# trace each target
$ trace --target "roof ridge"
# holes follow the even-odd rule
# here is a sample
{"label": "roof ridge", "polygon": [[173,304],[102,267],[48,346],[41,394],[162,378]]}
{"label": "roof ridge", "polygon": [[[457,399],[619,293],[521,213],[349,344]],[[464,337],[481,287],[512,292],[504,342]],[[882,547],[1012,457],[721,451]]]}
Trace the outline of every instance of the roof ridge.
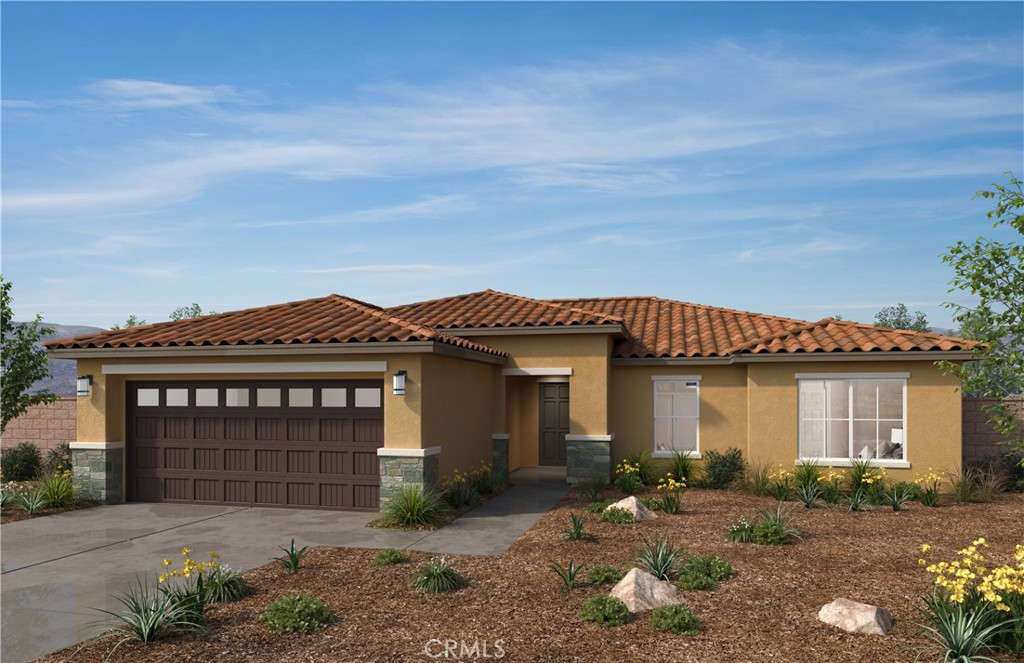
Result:
{"label": "roof ridge", "polygon": [[619,322],[624,322],[623,317],[577,307],[562,306],[551,300],[537,299],[510,293],[488,289],[488,291],[500,295],[521,301],[525,301],[559,309],[583,313],[604,319]]}
{"label": "roof ridge", "polygon": [[826,318],[834,323],[862,328],[878,330],[894,331],[906,334],[958,340],[974,343],[978,342],[961,336],[947,335],[929,331],[920,331],[916,330],[881,326],[868,323],[830,318]]}
{"label": "roof ridge", "polygon": [[815,328],[826,326],[831,322],[836,322],[835,318],[827,317],[815,322],[810,322],[796,327],[788,328],[782,331],[762,336],[740,344],[735,345],[726,349],[724,354],[732,354],[744,350],[748,350],[760,344],[765,344],[770,341],[784,338],[787,336],[795,336]]}
{"label": "roof ridge", "polygon": [[460,297],[466,297],[484,294],[490,292],[501,294],[505,294],[488,288],[486,289],[467,293],[452,295],[425,300],[412,302],[386,307],[386,310],[396,309],[435,303]]}
{"label": "roof ridge", "polygon": [[801,323],[808,323],[806,320],[751,311],[672,299],[650,295],[642,295],[638,296],[598,297],[587,297],[556,299],[549,301],[571,301],[588,300],[605,301],[638,300],[643,299],[695,307],[710,310],[722,311],[741,314],[775,320],[786,320]]}

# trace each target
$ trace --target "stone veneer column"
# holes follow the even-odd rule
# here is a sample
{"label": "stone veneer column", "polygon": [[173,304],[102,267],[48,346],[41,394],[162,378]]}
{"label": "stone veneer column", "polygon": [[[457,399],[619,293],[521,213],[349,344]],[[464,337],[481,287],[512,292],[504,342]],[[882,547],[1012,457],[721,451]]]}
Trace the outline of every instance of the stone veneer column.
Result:
{"label": "stone veneer column", "polygon": [[124,459],[124,444],[119,442],[70,442],[72,459],[73,485],[81,497],[107,504],[123,503]]}
{"label": "stone veneer column", "polygon": [[502,481],[508,481],[509,477],[509,443],[510,435],[506,433],[492,435],[492,458],[491,465],[494,476]]}
{"label": "stone veneer column", "polygon": [[567,483],[572,484],[578,484],[593,481],[600,481],[604,483],[609,483],[611,479],[612,464],[611,443],[614,438],[614,434],[607,435],[566,435],[567,455]]}
{"label": "stone veneer column", "polygon": [[399,493],[404,487],[419,487],[425,490],[436,490],[440,481],[439,462],[440,446],[423,449],[378,448],[377,452],[379,461],[380,486],[379,497],[379,507],[382,511]]}

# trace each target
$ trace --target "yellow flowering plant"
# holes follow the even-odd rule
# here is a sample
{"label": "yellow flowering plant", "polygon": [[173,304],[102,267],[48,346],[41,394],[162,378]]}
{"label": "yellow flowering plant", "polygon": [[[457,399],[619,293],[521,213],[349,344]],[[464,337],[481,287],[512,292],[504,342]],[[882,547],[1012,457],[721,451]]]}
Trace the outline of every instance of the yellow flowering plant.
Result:
{"label": "yellow flowering plant", "polygon": [[686,481],[684,477],[676,478],[672,472],[669,472],[658,481],[657,490],[659,495],[656,499],[656,503],[661,511],[670,514],[674,514],[678,513],[680,509],[681,495],[686,487]]}
{"label": "yellow flowering plant", "polygon": [[617,488],[622,492],[628,495],[632,495],[640,491],[643,487],[643,481],[641,477],[641,469],[639,465],[630,463],[627,459],[618,464],[615,470],[617,476],[614,483]]}
{"label": "yellow flowering plant", "polygon": [[958,552],[953,560],[928,561],[927,555],[932,551],[932,545],[925,543],[920,546],[918,564],[933,576],[933,597],[924,597],[928,610],[923,611],[934,624],[944,614],[964,615],[965,619],[971,615],[987,615],[986,619],[977,619],[994,627],[989,634],[993,648],[1019,656],[1024,648],[1024,544],[1016,544],[1012,561],[990,569],[986,564],[985,552],[989,545],[983,536]]}
{"label": "yellow flowering plant", "polygon": [[918,499],[923,506],[934,507],[938,505],[940,488],[944,478],[929,468],[928,473],[915,478],[914,482],[917,492]]}
{"label": "yellow flowering plant", "polygon": [[782,501],[789,499],[791,488],[791,483],[794,477],[794,472],[785,468],[781,463],[777,468],[770,472],[768,476],[769,487],[769,491],[777,500]]}
{"label": "yellow flowering plant", "polygon": [[843,474],[831,469],[824,473],[819,475],[818,480],[821,490],[821,496],[824,501],[831,504],[838,503],[843,494],[842,485],[845,478]]}

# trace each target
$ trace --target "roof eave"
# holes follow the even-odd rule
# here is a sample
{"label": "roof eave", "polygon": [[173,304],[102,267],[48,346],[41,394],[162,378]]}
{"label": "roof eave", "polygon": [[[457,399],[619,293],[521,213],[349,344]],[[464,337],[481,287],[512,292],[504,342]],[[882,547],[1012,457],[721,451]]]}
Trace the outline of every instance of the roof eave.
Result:
{"label": "roof eave", "polygon": [[749,363],[836,362],[899,361],[969,361],[975,357],[971,351],[881,351],[879,352],[829,352],[795,353],[746,354],[718,357],[622,357],[612,358],[612,364],[620,366],[691,365],[727,365]]}

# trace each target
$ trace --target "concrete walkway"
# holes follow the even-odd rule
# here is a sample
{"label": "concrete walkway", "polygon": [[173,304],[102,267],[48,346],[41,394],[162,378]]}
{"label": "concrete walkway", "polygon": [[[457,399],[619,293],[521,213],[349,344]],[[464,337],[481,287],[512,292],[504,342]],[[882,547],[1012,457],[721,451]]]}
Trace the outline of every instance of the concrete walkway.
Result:
{"label": "concrete walkway", "polygon": [[377,514],[324,511],[156,504],[129,504],[105,506],[4,525],[0,531],[0,659],[5,663],[20,663],[78,642],[90,633],[88,625],[103,616],[91,608],[119,611],[121,605],[113,598],[141,577],[155,578],[161,558],[180,560],[180,549],[187,545],[201,558],[216,549],[231,567],[242,570],[261,566],[282,553],[277,548],[295,538],[298,545],[380,548],[393,547],[433,552],[500,555],[569,491],[563,475],[534,470],[521,470],[513,475],[514,487],[441,530],[431,532],[372,529],[365,526]]}

